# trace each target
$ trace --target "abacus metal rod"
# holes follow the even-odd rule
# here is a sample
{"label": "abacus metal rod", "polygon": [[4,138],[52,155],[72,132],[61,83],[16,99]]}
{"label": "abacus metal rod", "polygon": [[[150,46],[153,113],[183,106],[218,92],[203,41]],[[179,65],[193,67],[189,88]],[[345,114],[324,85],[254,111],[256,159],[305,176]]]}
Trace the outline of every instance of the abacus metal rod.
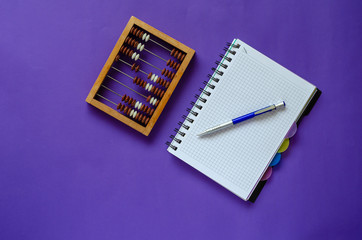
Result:
{"label": "abacus metal rod", "polygon": [[96,95],[109,102],[115,105],[116,107],[117,105],[117,104],[110,100],[97,93]]}
{"label": "abacus metal rod", "polygon": [[[127,62],[126,62],[121,59],[118,60],[120,61],[131,67],[133,66]],[[149,75],[147,73],[140,69],[138,70],[146,75]]]}
{"label": "abacus metal rod", "polygon": [[107,87],[103,85],[100,85],[103,87],[113,93],[119,96],[120,97],[122,97],[122,95],[121,95]]}
{"label": "abacus metal rod", "polygon": [[156,57],[157,57],[162,60],[166,62],[167,62],[167,60],[150,51],[148,49],[144,48],[143,50],[144,50],[153,55]]}
{"label": "abacus metal rod", "polygon": [[149,63],[146,61],[140,58],[137,58],[140,60],[153,67],[156,69],[159,69],[157,70],[162,71],[161,69],[155,66],[150,63]]}
{"label": "abacus metal rod", "polygon": [[149,40],[163,48],[169,51],[170,52],[172,51],[166,47],[155,41],[150,38]]}
{"label": "abacus metal rod", "polygon": [[129,75],[116,68],[112,66],[112,70],[113,69],[123,74],[132,79],[134,79]]}
{"label": "abacus metal rod", "polygon": [[118,83],[132,91],[143,97],[147,99],[148,98],[144,95],[136,91],[122,83],[112,77],[108,75],[106,76]]}

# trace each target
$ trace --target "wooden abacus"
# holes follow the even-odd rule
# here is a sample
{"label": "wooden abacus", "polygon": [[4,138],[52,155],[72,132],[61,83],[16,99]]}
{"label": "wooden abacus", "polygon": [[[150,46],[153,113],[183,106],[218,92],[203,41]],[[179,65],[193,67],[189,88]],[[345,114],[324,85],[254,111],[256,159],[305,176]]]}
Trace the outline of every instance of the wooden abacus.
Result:
{"label": "wooden abacus", "polygon": [[[193,56],[195,51],[151,26],[132,16],[122,33],[107,60],[91,90],[86,99],[88,103],[103,111],[145,135],[148,136],[185,71]],[[137,99],[125,94],[116,91],[106,84],[107,81],[112,81],[131,91],[137,95]],[[161,68],[143,59],[143,52],[146,52],[159,59],[165,62],[165,67]],[[150,42],[169,52],[170,58],[166,59],[147,48]],[[118,103],[113,101],[101,94],[101,90],[109,91],[120,99]],[[144,71],[142,67],[136,62],[141,61],[156,70],[159,74]],[[135,76],[131,76],[114,65],[120,63],[127,68],[132,70]],[[118,79],[110,73],[110,70],[121,74],[124,79]],[[148,77],[146,81],[135,74],[141,73]],[[129,79],[132,79],[133,85],[138,85],[137,90],[132,88]],[[144,101],[138,100],[142,97]]]}

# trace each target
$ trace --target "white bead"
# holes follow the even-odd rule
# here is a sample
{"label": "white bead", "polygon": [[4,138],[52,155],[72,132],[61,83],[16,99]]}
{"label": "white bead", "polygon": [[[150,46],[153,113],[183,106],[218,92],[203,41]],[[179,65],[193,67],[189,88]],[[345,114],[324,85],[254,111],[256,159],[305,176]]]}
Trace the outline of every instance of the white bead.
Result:
{"label": "white bead", "polygon": [[135,59],[135,58],[137,54],[135,51],[134,53],[133,53],[131,58],[134,59]]}
{"label": "white bead", "polygon": [[148,34],[145,39],[145,43],[146,42],[150,39],[150,35]]}
{"label": "white bead", "polygon": [[151,81],[154,81],[155,74],[152,74],[151,79]]}
{"label": "white bead", "polygon": [[133,116],[133,118],[135,118],[137,114],[137,111],[134,111]]}
{"label": "white bead", "polygon": [[154,85],[150,84],[149,88],[149,92],[153,87],[153,86]]}
{"label": "white bead", "polygon": [[158,78],[158,75],[155,75],[154,82],[156,82]]}
{"label": "white bead", "polygon": [[144,47],[144,44],[142,44],[140,48],[140,51],[143,51]]}
{"label": "white bead", "polygon": [[142,103],[139,103],[138,108],[139,110],[142,106]]}
{"label": "white bead", "polygon": [[145,90],[150,91],[148,90],[149,84],[149,83],[147,83],[145,87]]}
{"label": "white bead", "polygon": [[133,117],[134,110],[132,109],[130,113],[130,117]]}
{"label": "white bead", "polygon": [[139,57],[139,55],[138,53],[135,57],[135,61],[137,61]]}
{"label": "white bead", "polygon": [[150,102],[151,105],[155,105],[153,103],[154,97],[151,97]]}
{"label": "white bead", "polygon": [[143,42],[144,41],[147,35],[145,32],[142,37]]}
{"label": "white bead", "polygon": [[155,99],[154,97],[153,104],[151,105],[155,105],[157,101],[156,97]]}
{"label": "white bead", "polygon": [[143,44],[139,43],[137,46],[137,50],[139,50],[141,45]]}
{"label": "white bead", "polygon": [[138,100],[135,104],[135,108],[138,108],[139,103]]}

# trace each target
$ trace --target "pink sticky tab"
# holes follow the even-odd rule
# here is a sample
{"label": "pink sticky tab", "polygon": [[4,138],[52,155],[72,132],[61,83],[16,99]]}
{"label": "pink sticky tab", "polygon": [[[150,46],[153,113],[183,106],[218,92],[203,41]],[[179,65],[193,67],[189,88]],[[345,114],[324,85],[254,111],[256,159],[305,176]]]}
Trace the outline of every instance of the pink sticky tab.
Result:
{"label": "pink sticky tab", "polygon": [[285,139],[286,138],[290,138],[294,136],[297,131],[297,124],[294,122],[286,135]]}
{"label": "pink sticky tab", "polygon": [[265,180],[269,179],[272,174],[272,167],[268,167],[268,168],[261,179],[261,181],[265,181]]}

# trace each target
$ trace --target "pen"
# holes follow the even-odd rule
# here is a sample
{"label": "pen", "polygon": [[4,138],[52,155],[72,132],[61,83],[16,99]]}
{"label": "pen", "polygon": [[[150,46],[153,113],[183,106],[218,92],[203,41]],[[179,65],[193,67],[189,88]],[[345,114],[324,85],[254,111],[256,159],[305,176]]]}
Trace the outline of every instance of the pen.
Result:
{"label": "pen", "polygon": [[285,103],[283,100],[282,102],[275,104],[269,106],[258,110],[239,117],[225,123],[220,124],[216,126],[210,128],[206,130],[201,133],[197,134],[198,137],[203,136],[214,132],[231,126],[249,119],[254,118],[254,117],[271,111],[276,110],[280,108],[285,107]]}

